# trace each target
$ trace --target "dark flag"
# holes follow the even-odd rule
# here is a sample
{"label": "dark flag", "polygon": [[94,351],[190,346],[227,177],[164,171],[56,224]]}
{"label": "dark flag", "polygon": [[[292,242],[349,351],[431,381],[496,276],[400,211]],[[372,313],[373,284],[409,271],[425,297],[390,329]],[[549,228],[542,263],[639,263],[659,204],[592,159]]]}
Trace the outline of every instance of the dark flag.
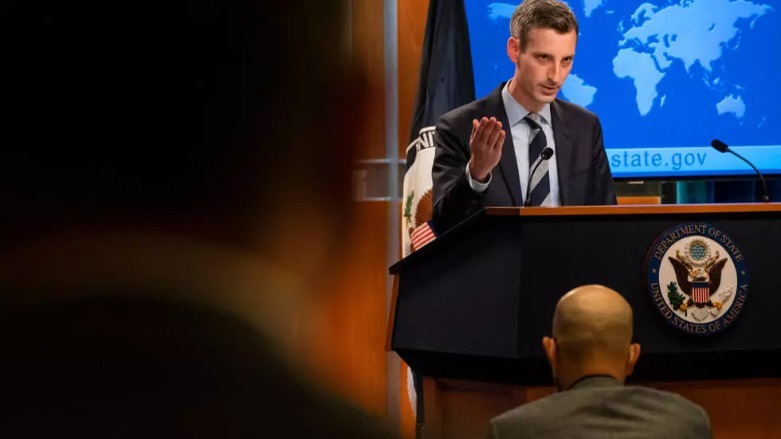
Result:
{"label": "dark flag", "polygon": [[433,140],[436,122],[440,116],[449,111],[475,99],[474,84],[469,37],[464,0],[431,0],[429,4],[418,89],[413,116],[409,145],[406,154],[406,170],[403,189],[402,236],[404,257],[436,238],[436,231],[431,228],[433,205],[432,182],[431,172],[434,159],[434,147]]}
{"label": "dark flag", "polygon": [[[403,255],[406,256],[435,239],[436,234],[431,225],[433,208],[432,171],[435,150],[433,141],[436,122],[441,115],[453,109],[470,102],[475,98],[471,53],[464,0],[430,0],[423,49],[419,83],[411,127],[410,142],[406,152],[406,171],[404,179],[401,229]],[[407,368],[407,382],[413,384],[411,402],[416,418],[416,437],[422,437],[423,414],[421,377]]]}

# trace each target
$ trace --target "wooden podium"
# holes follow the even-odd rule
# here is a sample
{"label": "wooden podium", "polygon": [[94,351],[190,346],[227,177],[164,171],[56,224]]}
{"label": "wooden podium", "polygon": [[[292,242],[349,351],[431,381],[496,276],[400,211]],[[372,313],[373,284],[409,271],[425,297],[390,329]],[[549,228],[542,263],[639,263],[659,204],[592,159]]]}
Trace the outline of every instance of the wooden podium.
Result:
{"label": "wooden podium", "polygon": [[[525,208],[487,208],[389,269],[395,277],[395,296],[389,322],[388,344],[412,369],[424,376],[424,393],[426,438],[486,437],[488,419],[508,409],[552,393],[550,374],[541,346],[542,337],[549,334],[555,304],[563,293],[579,285],[597,283],[616,289],[627,298],[635,313],[635,339],[644,349],[631,381],[680,393],[708,410],[716,438],[781,437],[781,418],[776,413],[781,405],[781,204],[734,204],[730,205],[697,205]],[[702,224],[725,232],[739,248],[748,274],[748,292],[739,315],[728,328],[715,334],[700,336],[680,331],[663,318],[649,292],[646,260],[655,241],[667,230],[683,224]]]}

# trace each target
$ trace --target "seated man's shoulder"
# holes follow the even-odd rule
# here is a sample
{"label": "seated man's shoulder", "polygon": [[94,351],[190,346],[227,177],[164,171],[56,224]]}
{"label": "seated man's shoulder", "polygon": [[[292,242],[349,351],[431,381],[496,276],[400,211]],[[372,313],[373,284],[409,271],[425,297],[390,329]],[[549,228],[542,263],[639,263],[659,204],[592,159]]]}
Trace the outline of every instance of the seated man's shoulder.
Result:
{"label": "seated man's shoulder", "polygon": [[698,405],[678,394],[671,392],[643,386],[628,386],[623,389],[631,396],[631,401],[638,406],[645,407],[650,411],[657,412],[667,412],[680,414],[689,413],[695,415],[705,415],[704,409]]}
{"label": "seated man's shoulder", "polygon": [[647,387],[628,386],[622,387],[580,389],[556,393],[505,412],[491,420],[491,428],[495,436],[501,438],[515,438],[539,436],[555,437],[563,431],[579,430],[584,437],[598,437],[591,434],[607,431],[632,431],[636,428],[650,433],[650,437],[662,431],[686,437],[709,437],[710,427],[709,419],[704,409],[679,395]]}
{"label": "seated man's shoulder", "polygon": [[572,411],[577,409],[571,392],[559,392],[522,405],[494,417],[490,422],[490,437],[498,439],[512,438],[517,439],[529,437],[557,437],[553,434],[559,424],[558,420],[567,418]]}
{"label": "seated man's shoulder", "polygon": [[571,395],[566,392],[555,393],[534,401],[524,404],[503,413],[493,418],[491,422],[496,424],[511,423],[516,423],[520,420],[532,420],[539,419],[541,414],[549,414],[553,411],[559,411],[567,405]]}

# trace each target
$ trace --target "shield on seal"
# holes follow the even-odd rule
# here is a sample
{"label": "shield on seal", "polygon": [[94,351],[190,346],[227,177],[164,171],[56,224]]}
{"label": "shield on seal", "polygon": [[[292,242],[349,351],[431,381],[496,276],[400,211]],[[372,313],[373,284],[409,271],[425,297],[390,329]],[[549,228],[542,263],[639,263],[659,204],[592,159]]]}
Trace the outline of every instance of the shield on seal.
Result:
{"label": "shield on seal", "polygon": [[691,296],[695,304],[707,304],[710,300],[709,282],[693,281],[691,284],[692,288],[692,292]]}

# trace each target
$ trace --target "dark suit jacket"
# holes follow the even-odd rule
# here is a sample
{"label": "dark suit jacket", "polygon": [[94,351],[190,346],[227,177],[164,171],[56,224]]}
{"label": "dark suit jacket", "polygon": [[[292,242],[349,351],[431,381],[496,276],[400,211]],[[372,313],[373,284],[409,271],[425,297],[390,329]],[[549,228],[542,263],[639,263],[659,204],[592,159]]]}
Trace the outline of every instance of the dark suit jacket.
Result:
{"label": "dark suit jacket", "polygon": [[[439,234],[449,229],[486,206],[522,206],[524,201],[509,122],[501,96],[503,84],[486,97],[451,111],[441,117],[437,123],[435,137],[436,153],[433,169],[434,210],[433,215],[435,229]],[[555,153],[554,158],[557,162],[561,200],[561,205],[604,205],[617,204],[611,173],[603,144],[601,125],[596,115],[579,106],[557,99],[551,104],[552,124],[555,141]],[[473,119],[495,116],[502,123],[506,136],[499,165],[492,170],[492,180],[486,192],[480,194],[471,189],[467,181],[465,169],[470,157],[469,141]]]}
{"label": "dark suit jacket", "polygon": [[709,419],[704,410],[679,395],[643,387],[626,386],[611,377],[600,376],[587,378],[566,391],[557,393],[511,410],[491,420],[489,427],[489,438],[496,439],[551,438],[583,439],[590,438],[657,438],[696,439],[712,437]]}

